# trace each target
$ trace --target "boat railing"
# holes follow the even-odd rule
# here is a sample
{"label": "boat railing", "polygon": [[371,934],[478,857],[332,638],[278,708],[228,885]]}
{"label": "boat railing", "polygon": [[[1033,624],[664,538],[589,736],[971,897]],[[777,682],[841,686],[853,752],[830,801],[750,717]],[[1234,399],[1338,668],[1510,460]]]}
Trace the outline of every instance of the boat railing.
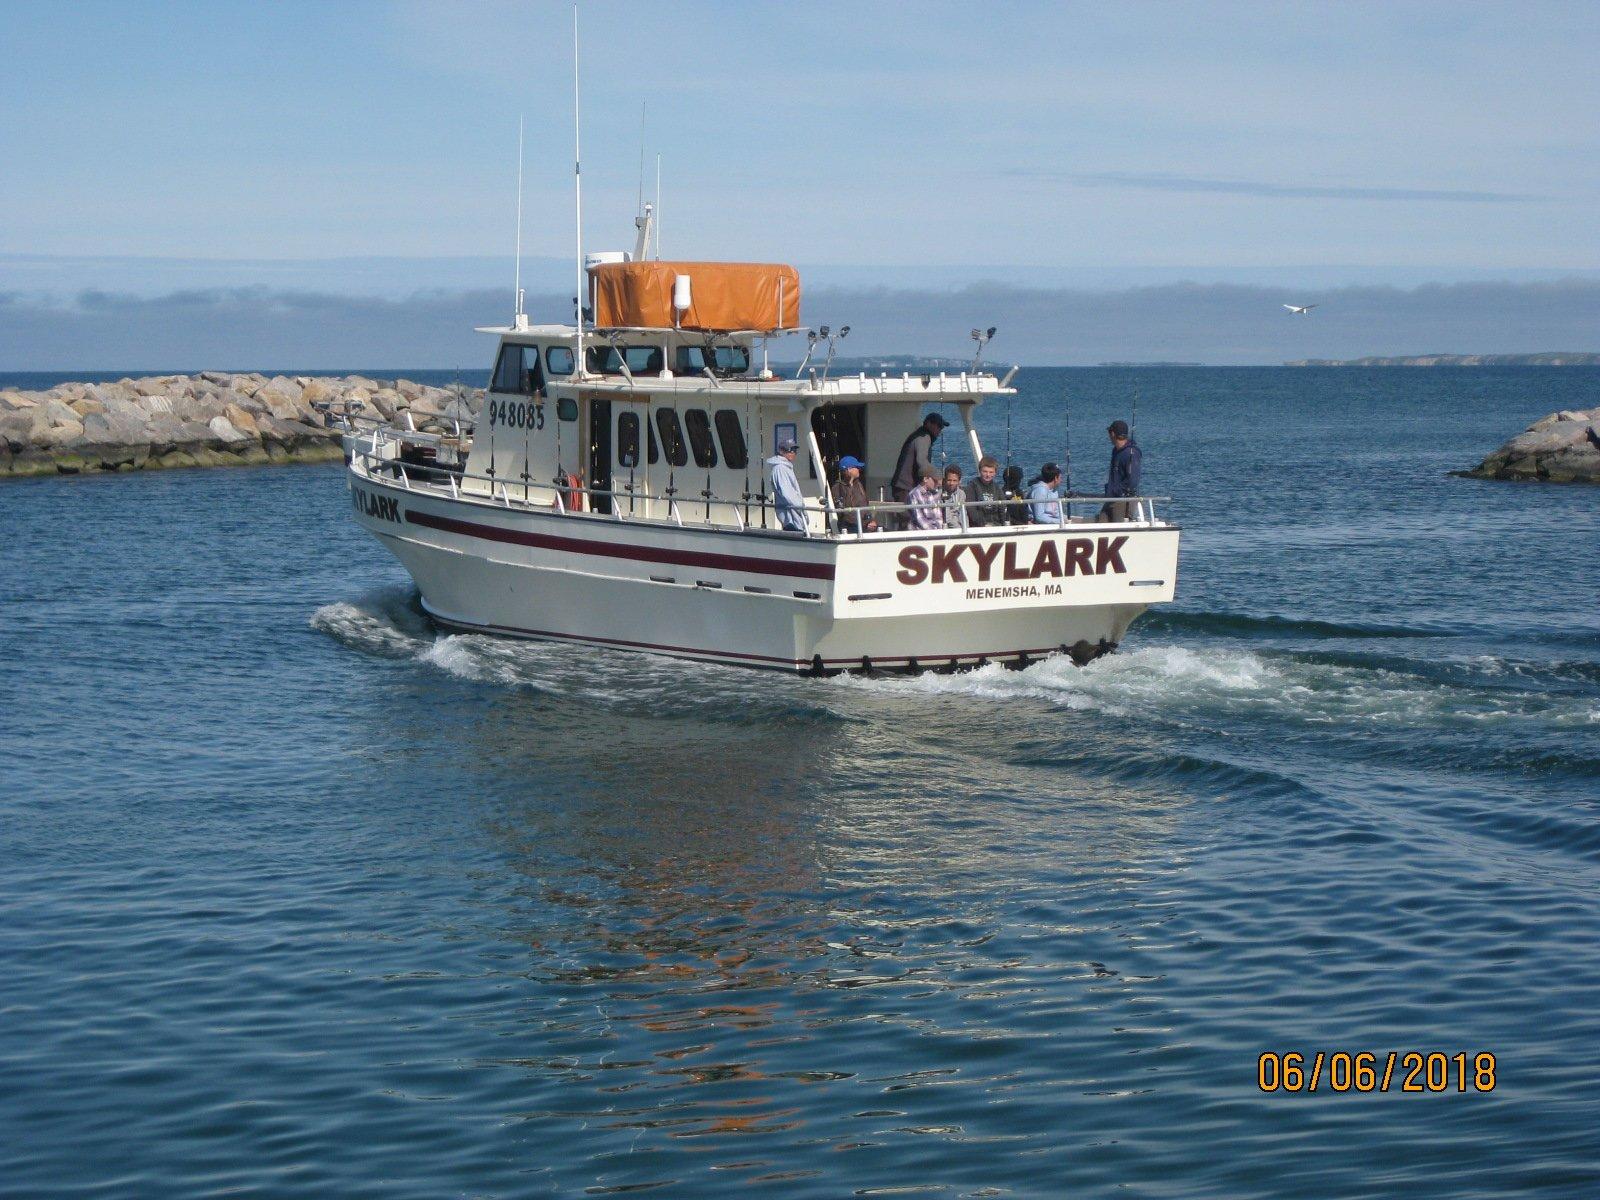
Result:
{"label": "boat railing", "polygon": [[[861,506],[838,507],[826,502],[806,502],[801,506],[805,528],[793,531],[765,523],[770,512],[776,522],[776,508],[767,492],[746,492],[727,498],[708,491],[692,495],[673,488],[654,493],[627,484],[614,488],[594,488],[577,483],[536,481],[531,478],[508,481],[445,465],[410,462],[380,453],[376,437],[367,449],[353,448],[352,458],[370,478],[387,474],[406,490],[488,502],[510,509],[552,510],[563,515],[588,510],[588,514],[622,521],[655,522],[660,518],[622,512],[623,505],[654,502],[667,506],[666,521],[684,528],[683,507],[705,506],[707,519],[688,523],[700,527],[739,531],[789,532],[808,539],[872,539],[884,534],[962,534],[987,529],[1067,527],[1108,523],[1149,527],[1162,523],[1156,515],[1155,503],[1171,500],[1164,496],[1117,497],[1066,495],[1042,503],[1025,499],[982,501],[964,500],[961,504],[916,506],[942,509],[943,525],[931,529],[914,524],[910,504],[884,500]],[[709,520],[712,507],[732,511],[733,525],[717,525]],[[1117,506],[1106,520],[1081,515],[1087,506]],[[995,510],[998,520],[975,523],[969,509]],[[1057,510],[1055,519],[1034,520],[1034,510],[1041,504]],[[595,499],[605,499],[612,507],[610,514],[596,511]],[[748,517],[753,506],[761,513],[762,525],[754,525]],[[461,486],[469,480],[487,484],[484,491]]]}

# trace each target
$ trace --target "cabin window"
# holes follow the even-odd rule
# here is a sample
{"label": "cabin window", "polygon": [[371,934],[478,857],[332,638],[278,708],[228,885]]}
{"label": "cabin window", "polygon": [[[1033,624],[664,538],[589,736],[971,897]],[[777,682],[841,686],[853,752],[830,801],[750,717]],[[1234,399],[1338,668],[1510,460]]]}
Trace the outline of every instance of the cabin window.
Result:
{"label": "cabin window", "polygon": [[715,426],[726,466],[734,470],[741,470],[747,465],[748,459],[747,450],[741,420],[736,410],[724,409],[715,413]]}
{"label": "cabin window", "polygon": [[507,344],[502,346],[490,389],[495,392],[527,395],[539,391],[543,385],[543,377],[539,366],[538,347]]}
{"label": "cabin window", "polygon": [[715,442],[712,436],[710,418],[704,409],[688,409],[683,416],[697,467],[712,469],[717,465],[717,455]]}
{"label": "cabin window", "polygon": [[709,366],[716,376],[732,376],[746,374],[749,368],[749,350],[745,346],[679,346],[676,356],[677,373],[699,375]]}
{"label": "cabin window", "polygon": [[687,452],[678,415],[674,410],[667,408],[656,409],[656,425],[660,435],[661,444],[668,462],[672,467],[681,467],[686,465],[688,460]]}
{"label": "cabin window", "polygon": [[563,421],[576,421],[578,417],[578,401],[572,397],[559,397],[557,403],[558,418]]}
{"label": "cabin window", "polygon": [[655,465],[660,459],[660,449],[655,430],[649,423],[645,421],[645,429],[647,436],[647,444],[648,464]]}
{"label": "cabin window", "polygon": [[659,374],[662,368],[663,358],[661,347],[656,346],[597,346],[588,349],[586,356],[589,368],[593,372],[605,374],[620,374],[624,361],[630,373],[643,374]]}
{"label": "cabin window", "polygon": [[639,466],[640,436],[640,417],[634,412],[624,412],[618,416],[617,435],[617,462],[620,467],[633,468]]}
{"label": "cabin window", "polygon": [[565,376],[573,373],[575,358],[572,348],[565,346],[551,346],[546,349],[545,356],[545,365],[549,374],[555,376]]}

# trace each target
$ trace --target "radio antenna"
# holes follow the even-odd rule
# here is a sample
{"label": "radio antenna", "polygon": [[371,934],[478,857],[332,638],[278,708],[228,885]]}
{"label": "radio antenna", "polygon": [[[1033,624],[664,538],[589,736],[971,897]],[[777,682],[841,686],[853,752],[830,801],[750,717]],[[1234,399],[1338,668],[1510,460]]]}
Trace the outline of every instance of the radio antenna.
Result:
{"label": "radio antenna", "polygon": [[576,274],[578,289],[575,299],[576,319],[576,352],[575,374],[580,378],[587,374],[584,352],[584,298],[587,291],[584,267],[581,189],[581,165],[578,12],[578,5],[574,2],[573,10],[574,141],[576,248]]}
{"label": "radio antenna", "polygon": [[656,172],[655,189],[656,195],[655,218],[655,261],[660,261],[660,247],[661,201],[661,156],[658,152],[656,156]]}
{"label": "radio antenna", "polygon": [[524,116],[519,113],[516,225],[515,246],[514,325],[517,330],[526,329],[527,321],[524,309],[524,294],[520,281],[522,261],[521,252],[523,225],[524,124]]}
{"label": "radio antenna", "polygon": [[643,195],[645,168],[646,111],[648,101],[641,101],[641,129],[639,162],[637,211],[642,213],[644,204]]}

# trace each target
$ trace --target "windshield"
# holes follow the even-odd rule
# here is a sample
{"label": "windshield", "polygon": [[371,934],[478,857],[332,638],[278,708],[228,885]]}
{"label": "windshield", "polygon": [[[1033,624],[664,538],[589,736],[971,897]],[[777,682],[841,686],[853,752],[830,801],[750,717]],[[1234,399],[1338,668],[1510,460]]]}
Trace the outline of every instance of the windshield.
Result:
{"label": "windshield", "polygon": [[686,346],[678,348],[676,369],[678,374],[702,374],[708,366],[716,376],[723,377],[741,375],[748,372],[750,359],[748,348],[734,345]]}

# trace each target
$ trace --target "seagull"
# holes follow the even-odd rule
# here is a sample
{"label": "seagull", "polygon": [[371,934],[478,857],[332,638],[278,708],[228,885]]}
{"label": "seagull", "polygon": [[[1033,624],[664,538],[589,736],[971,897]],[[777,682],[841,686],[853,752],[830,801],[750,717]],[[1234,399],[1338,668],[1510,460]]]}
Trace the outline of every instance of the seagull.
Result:
{"label": "seagull", "polygon": [[1319,306],[1318,304],[1296,305],[1286,303],[1282,306],[1289,310],[1292,315],[1297,315],[1308,316],[1311,309]]}

